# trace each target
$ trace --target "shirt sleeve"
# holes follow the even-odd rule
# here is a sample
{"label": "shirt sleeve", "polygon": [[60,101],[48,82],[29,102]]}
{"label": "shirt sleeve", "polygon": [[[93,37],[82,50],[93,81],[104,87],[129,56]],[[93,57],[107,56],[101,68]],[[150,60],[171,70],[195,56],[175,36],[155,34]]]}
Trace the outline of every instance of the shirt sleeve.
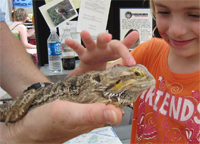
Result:
{"label": "shirt sleeve", "polygon": [[5,13],[1,11],[1,8],[0,11],[0,22],[3,21],[5,21]]}

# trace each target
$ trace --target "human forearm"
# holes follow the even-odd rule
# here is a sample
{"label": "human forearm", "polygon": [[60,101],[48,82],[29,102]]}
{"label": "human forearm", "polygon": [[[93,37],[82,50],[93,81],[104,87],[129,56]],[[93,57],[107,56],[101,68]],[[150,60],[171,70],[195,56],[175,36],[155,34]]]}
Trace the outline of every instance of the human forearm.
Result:
{"label": "human forearm", "polygon": [[23,43],[24,47],[28,49],[32,49],[32,48],[36,49],[36,45],[28,44],[30,43]]}
{"label": "human forearm", "polygon": [[20,35],[21,39],[21,41],[24,47],[29,49],[36,48],[36,45],[31,45],[33,44],[28,43],[27,36],[25,37],[22,35]]}
{"label": "human forearm", "polygon": [[29,49],[36,48],[36,45],[31,45],[33,44],[28,43],[27,38],[28,37],[24,38],[21,38],[21,41],[24,47]]}
{"label": "human forearm", "polygon": [[0,86],[6,91],[14,98],[15,98],[23,92],[26,88],[34,83],[41,82],[51,82],[39,71],[31,60],[22,44],[10,31],[6,23],[4,22],[0,22],[0,30],[1,46],[1,50],[0,54],[1,58],[0,65],[1,63],[1,72],[0,74],[1,82]]}
{"label": "human forearm", "polygon": [[33,29],[28,30],[27,35],[27,37],[32,37],[30,36],[34,35],[35,31],[34,27]]}

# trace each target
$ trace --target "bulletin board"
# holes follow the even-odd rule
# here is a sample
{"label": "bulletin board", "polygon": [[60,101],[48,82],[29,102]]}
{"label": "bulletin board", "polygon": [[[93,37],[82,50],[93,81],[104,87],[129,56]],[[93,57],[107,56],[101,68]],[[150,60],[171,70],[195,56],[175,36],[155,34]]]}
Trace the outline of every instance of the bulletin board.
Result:
{"label": "bulletin board", "polygon": [[[39,66],[43,66],[46,64],[48,64],[47,45],[47,39],[50,33],[50,31],[45,21],[38,8],[39,7],[45,4],[45,0],[33,0],[33,6],[35,23],[36,37],[37,46],[38,60],[38,64]],[[113,39],[120,39],[120,22],[119,24],[120,19],[119,14],[120,16],[120,8],[149,8],[149,0],[112,0],[111,3],[109,15],[108,20],[107,28],[110,34],[111,33],[113,35]],[[158,32],[156,31],[155,30],[155,35],[156,37],[160,37]],[[155,22],[153,20],[153,24],[152,31],[155,25]],[[72,19],[72,21],[75,20],[77,20],[77,16],[76,18]],[[79,12],[79,9],[77,9],[77,12]]]}

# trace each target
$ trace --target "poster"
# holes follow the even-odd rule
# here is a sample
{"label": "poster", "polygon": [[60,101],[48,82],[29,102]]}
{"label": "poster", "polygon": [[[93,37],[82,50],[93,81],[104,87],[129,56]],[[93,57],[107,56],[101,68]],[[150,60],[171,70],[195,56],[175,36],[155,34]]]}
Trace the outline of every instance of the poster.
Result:
{"label": "poster", "polygon": [[106,30],[107,23],[108,19],[108,15],[109,13],[111,0],[81,0],[79,14],[78,20],[77,31],[80,32],[84,30],[87,30],[90,34],[95,35],[100,33],[101,32],[105,32]]}
{"label": "poster", "polygon": [[74,18],[78,16],[78,14],[75,8],[74,7],[73,2],[72,4],[71,0],[55,0],[50,2],[40,7],[39,8],[45,20],[49,27],[49,28],[58,27],[64,24],[65,24]]}
{"label": "poster", "polygon": [[123,40],[126,36],[126,35],[132,31],[137,30],[139,33],[139,39],[136,43],[136,44],[131,47],[134,48],[138,45],[146,41],[151,39],[152,37],[152,31],[153,21],[151,12],[149,8],[145,9],[129,8],[121,8],[120,11],[120,40]]}
{"label": "poster", "polygon": [[14,7],[23,7],[27,8],[32,7],[32,0],[14,0]]}

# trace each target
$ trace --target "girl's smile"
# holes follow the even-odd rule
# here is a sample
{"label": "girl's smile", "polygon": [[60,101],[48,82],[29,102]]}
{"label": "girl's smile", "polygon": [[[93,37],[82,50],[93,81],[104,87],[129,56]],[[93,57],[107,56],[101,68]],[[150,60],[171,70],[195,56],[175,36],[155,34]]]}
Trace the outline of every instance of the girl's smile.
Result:
{"label": "girl's smile", "polygon": [[170,38],[169,39],[169,43],[170,41],[171,45],[178,47],[186,46],[187,45],[194,41],[194,39],[184,40],[177,40]]}

